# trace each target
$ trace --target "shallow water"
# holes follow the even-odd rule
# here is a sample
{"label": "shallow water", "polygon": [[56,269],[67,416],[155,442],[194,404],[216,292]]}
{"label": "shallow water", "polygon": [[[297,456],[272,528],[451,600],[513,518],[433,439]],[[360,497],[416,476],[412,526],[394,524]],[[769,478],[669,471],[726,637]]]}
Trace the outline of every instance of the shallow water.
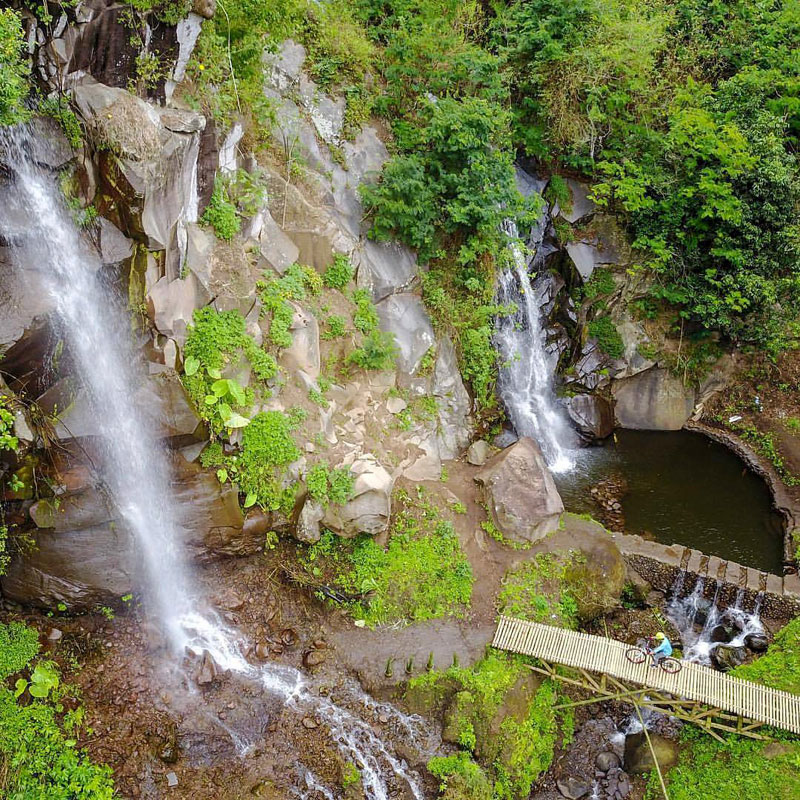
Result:
{"label": "shallow water", "polygon": [[625,532],[645,535],[665,544],[676,543],[697,549],[705,553],[778,574],[782,573],[783,539],[781,518],[773,509],[769,490],[763,480],[746,468],[743,462],[727,448],[698,433],[687,431],[661,432],[619,430],[605,446],[586,448],[579,452],[575,468],[568,473],[554,476],[567,510],[597,514],[597,508],[588,490],[604,477],[619,474],[627,480],[628,490],[621,502],[625,519]]}

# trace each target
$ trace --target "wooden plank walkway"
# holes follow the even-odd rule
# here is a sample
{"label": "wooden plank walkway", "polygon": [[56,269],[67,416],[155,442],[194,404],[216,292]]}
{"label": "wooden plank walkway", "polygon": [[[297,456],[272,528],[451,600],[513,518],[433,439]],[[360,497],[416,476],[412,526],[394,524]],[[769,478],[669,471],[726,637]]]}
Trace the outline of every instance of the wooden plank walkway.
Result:
{"label": "wooden plank walkway", "polygon": [[625,681],[717,708],[734,715],[800,734],[800,696],[736,678],[708,667],[682,661],[682,670],[671,675],[660,669],[650,669],[650,659],[641,664],[632,664],[624,654],[633,646],[616,640],[501,616],[493,641],[495,648],[534,657],[549,662],[607,675]]}

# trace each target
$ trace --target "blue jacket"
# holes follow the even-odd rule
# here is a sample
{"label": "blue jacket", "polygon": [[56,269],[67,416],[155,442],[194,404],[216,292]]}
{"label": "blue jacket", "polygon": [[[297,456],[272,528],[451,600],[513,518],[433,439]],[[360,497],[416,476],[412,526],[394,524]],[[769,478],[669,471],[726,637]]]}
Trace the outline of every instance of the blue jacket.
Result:
{"label": "blue jacket", "polygon": [[652,651],[654,655],[662,654],[665,656],[671,656],[673,651],[672,645],[669,639],[665,637],[661,644]]}

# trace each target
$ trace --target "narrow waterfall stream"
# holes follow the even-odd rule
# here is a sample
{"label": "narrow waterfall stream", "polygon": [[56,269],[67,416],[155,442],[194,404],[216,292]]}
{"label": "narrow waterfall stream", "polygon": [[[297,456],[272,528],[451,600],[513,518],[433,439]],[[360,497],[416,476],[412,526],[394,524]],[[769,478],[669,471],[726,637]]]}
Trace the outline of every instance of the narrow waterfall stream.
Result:
{"label": "narrow waterfall stream", "polygon": [[[167,455],[150,425],[133,402],[137,379],[129,318],[97,277],[101,262],[74,225],[51,175],[40,169],[25,155],[32,150],[25,129],[4,133],[0,143],[11,177],[0,219],[0,235],[14,244],[19,269],[38,270],[55,301],[60,332],[94,411],[103,456],[98,468],[110,495],[135,540],[143,565],[141,581],[150,616],[162,625],[173,652],[174,663],[178,664],[186,652],[209,655],[220,668],[260,685],[299,713],[314,713],[344,757],[360,768],[366,798],[385,800],[403,786],[417,800],[424,798],[418,776],[384,743],[367,720],[382,715],[403,731],[404,738],[424,743],[430,737],[420,718],[407,716],[391,706],[376,703],[353,684],[345,688],[349,706],[364,710],[364,719],[317,692],[303,673],[293,668],[277,664],[253,665],[246,659],[247,643],[240,633],[226,626],[196,592],[181,550],[182,521],[170,495],[171,477]],[[308,790],[300,797],[333,797],[337,794],[308,773],[301,776]],[[241,751],[251,744],[228,731]]]}
{"label": "narrow waterfall stream", "polygon": [[[546,350],[546,336],[540,311],[528,271],[527,260],[516,225],[512,220],[507,220],[503,227],[510,240],[509,246],[513,264],[500,276],[496,301],[501,305],[515,305],[516,311],[512,314],[498,316],[494,337],[501,363],[498,382],[498,390],[517,435],[531,437],[538,442],[549,467],[554,472],[566,472],[574,466],[574,435],[564,415],[558,407],[553,388],[553,376],[556,365]],[[534,248],[540,244],[545,225],[542,219],[534,236]],[[533,263],[537,267],[535,253]]]}

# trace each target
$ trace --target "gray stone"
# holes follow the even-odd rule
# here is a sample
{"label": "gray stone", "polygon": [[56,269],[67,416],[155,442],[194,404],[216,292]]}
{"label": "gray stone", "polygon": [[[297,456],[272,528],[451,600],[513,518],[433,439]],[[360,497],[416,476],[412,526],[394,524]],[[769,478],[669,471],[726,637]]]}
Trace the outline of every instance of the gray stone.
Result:
{"label": "gray stone", "polygon": [[28,155],[37,163],[50,169],[55,170],[59,169],[73,158],[73,152],[60,126],[56,120],[49,117],[34,117],[29,124],[32,134],[28,140],[30,148]]}
{"label": "gray stone", "polygon": [[381,329],[394,334],[398,348],[397,369],[409,377],[415,373],[422,358],[435,341],[433,329],[426,311],[419,297],[409,293],[390,295],[376,306],[380,320]]}
{"label": "gray stone", "polygon": [[581,241],[568,243],[565,248],[576,270],[584,282],[590,278],[596,266],[600,263],[598,250],[594,245]]}
{"label": "gray stone", "polygon": [[205,306],[211,299],[211,295],[191,270],[185,277],[171,280],[166,276],[159,279],[152,287],[147,295],[148,309],[156,330],[182,345],[186,339],[188,326],[192,321],[194,310]]}
{"label": "gray stone", "polygon": [[568,211],[561,210],[560,213],[564,219],[572,224],[584,219],[593,214],[597,208],[594,203],[588,196],[591,190],[590,186],[567,177],[566,181],[571,193],[571,205]]}
{"label": "gray stone", "polygon": [[522,437],[517,443],[495,455],[475,476],[475,481],[480,486],[492,520],[506,539],[519,544],[529,544],[558,529],[559,515],[565,510],[560,496],[542,455],[538,445],[529,437]]}
{"label": "gray stone", "polygon": [[762,652],[766,651],[769,645],[769,640],[766,635],[757,633],[750,633],[745,638],[745,643],[748,648],[755,652]]}
{"label": "gray stone", "polygon": [[431,394],[437,399],[437,413],[438,417],[437,440],[440,459],[452,459],[460,455],[471,439],[473,426],[470,415],[471,401],[460,374],[454,347],[447,336],[439,340],[431,390]]}
{"label": "gray stone", "polygon": [[742,665],[746,659],[747,655],[745,647],[721,644],[712,650],[711,655],[712,662],[717,669],[726,672],[733,668]]}
{"label": "gray stone", "polygon": [[485,440],[478,440],[471,444],[467,452],[467,462],[476,466],[483,466],[487,461],[491,454],[491,447]]}
{"label": "gray stone", "polygon": [[312,379],[316,380],[320,373],[320,349],[319,326],[315,316],[293,302],[294,315],[290,330],[292,337],[292,345],[281,352],[280,362],[281,366],[290,372],[298,370],[303,372]]}
{"label": "gray stone", "polygon": [[615,753],[611,751],[602,751],[597,756],[595,760],[595,765],[598,770],[602,772],[607,772],[610,770],[621,766],[621,761],[619,756]]}
{"label": "gray stone", "polygon": [[561,795],[569,800],[581,800],[581,798],[587,797],[591,791],[591,783],[572,777],[568,777],[558,780],[556,785]]}
{"label": "gray stone", "polygon": [[165,438],[193,434],[197,429],[200,421],[191,404],[184,388],[175,370],[166,370],[147,377],[134,396],[134,401],[146,419],[151,420],[156,436]]}
{"label": "gray stone", "polygon": [[566,378],[568,382],[577,384],[590,391],[607,385],[610,381],[608,374],[609,359],[598,347],[594,340],[589,340],[584,347],[580,357],[574,366],[574,373]]}
{"label": "gray stone", "polygon": [[377,242],[365,239],[354,252],[352,258],[353,263],[358,269],[358,286],[370,289],[374,302],[379,302],[389,295],[405,289],[417,273],[416,256],[410,249],[396,242]]}
{"label": "gray stone", "polygon": [[112,223],[101,216],[97,221],[97,225],[100,255],[104,264],[109,265],[118,264],[131,256],[133,251],[132,242]]}
{"label": "gray stone", "polygon": [[582,394],[571,397],[566,400],[566,405],[569,417],[582,436],[590,441],[605,438],[613,432],[614,424],[614,413],[610,403],[603,397],[596,395],[588,395]]}
{"label": "gray stone", "polygon": [[391,496],[394,480],[387,470],[371,455],[365,455],[358,458],[350,468],[355,475],[352,498],[342,506],[331,504],[327,507],[322,521],[325,526],[337,534],[346,538],[352,537],[360,533],[377,534],[387,530],[391,511]]}
{"label": "gray stone", "polygon": [[[656,767],[644,731],[626,736],[624,763],[627,772],[635,775],[648,773]],[[677,742],[654,733],[649,733],[650,742],[655,753],[661,772],[665,773],[678,762],[679,748]]]}
{"label": "gray stone", "polygon": [[116,518],[117,513],[110,503],[106,492],[93,488],[89,488],[84,491],[62,495],[58,499],[44,498],[37,500],[30,508],[30,516],[39,529],[51,529],[57,533],[63,533],[68,531],[101,526],[110,522]]}
{"label": "gray stone", "polygon": [[267,208],[261,212],[263,217],[259,240],[259,253],[266,264],[281,275],[288,267],[297,262],[299,255],[299,249],[277,224]]}
{"label": "gray stone", "polygon": [[683,427],[693,411],[695,394],[693,388],[684,386],[681,380],[664,369],[654,368],[614,383],[612,389],[615,400],[615,413],[619,425],[624,428],[648,430],[677,430]]}
{"label": "gray stone", "polygon": [[205,19],[211,19],[214,15],[216,11],[216,0],[193,0],[192,11]]}
{"label": "gray stone", "polygon": [[314,543],[320,539],[320,524],[325,514],[325,510],[322,504],[313,500],[307,496],[302,508],[295,528],[294,535],[297,540],[307,543]]}
{"label": "gray stone", "polygon": [[391,396],[386,400],[387,411],[392,414],[397,414],[406,409],[408,405],[407,402],[398,396]]}

